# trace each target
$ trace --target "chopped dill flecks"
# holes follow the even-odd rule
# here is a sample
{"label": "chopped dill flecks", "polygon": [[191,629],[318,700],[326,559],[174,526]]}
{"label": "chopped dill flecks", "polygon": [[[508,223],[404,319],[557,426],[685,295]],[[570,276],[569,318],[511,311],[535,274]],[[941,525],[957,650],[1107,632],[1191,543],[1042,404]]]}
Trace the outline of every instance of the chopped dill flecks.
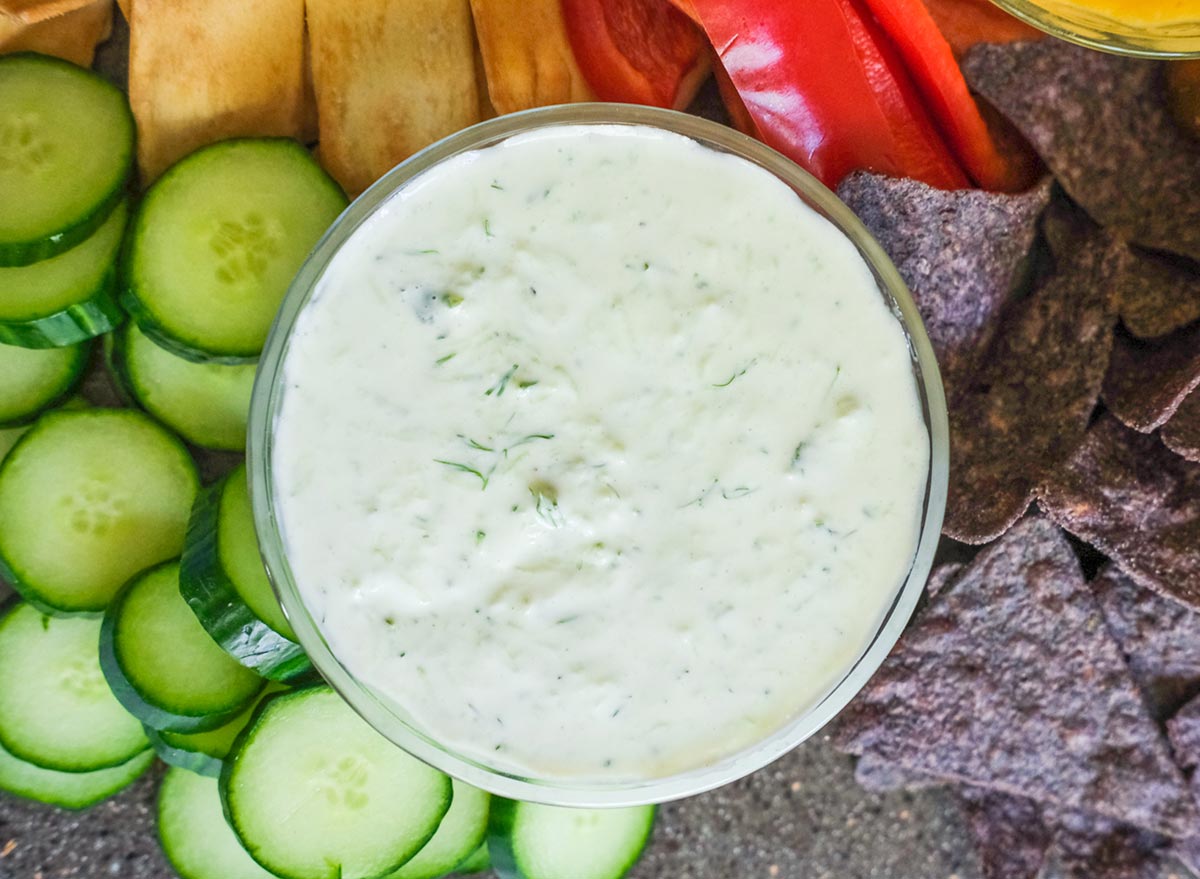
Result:
{"label": "chopped dill flecks", "polygon": [[440,459],[433,459],[435,462],[459,471],[473,475],[481,480],[482,490],[486,490],[490,478],[490,474],[486,475],[478,470],[460,462],[456,462]]}
{"label": "chopped dill flecks", "polygon": [[753,493],[754,489],[746,486],[739,486],[732,489],[722,489],[721,492],[723,499],[729,500],[741,498]]}
{"label": "chopped dill flecks", "polygon": [[804,457],[804,451],[808,446],[808,440],[801,440],[796,445],[796,449],[792,453],[792,469],[795,470],[800,468],[800,459]]}
{"label": "chopped dill flecks", "polygon": [[475,533],[475,540],[477,544],[482,542],[486,537],[486,532],[478,529]]}
{"label": "chopped dill flecks", "polygon": [[500,183],[494,179],[490,185],[491,188],[499,191],[503,191],[504,187]]}
{"label": "chopped dill flecks", "polygon": [[501,376],[497,383],[485,391],[485,396],[492,396],[493,394],[498,397],[502,395],[519,367],[518,364],[513,364],[511,368]]}
{"label": "chopped dill flecks", "polygon": [[580,615],[576,614],[572,614],[561,618],[555,621],[555,625],[562,625],[570,623],[578,619]]}
{"label": "chopped dill flecks", "polygon": [[739,371],[735,372],[731,377],[724,382],[717,384],[713,384],[712,387],[717,388],[722,388],[727,387],[733,383],[738,378],[746,374],[751,367],[756,364],[756,359],[752,359],[748,364]]}
{"label": "chopped dill flecks", "polygon": [[483,227],[486,237],[494,237],[490,224],[490,218],[485,218],[483,221]]}
{"label": "chopped dill flecks", "polygon": [[452,292],[447,292],[442,295],[442,300],[445,305],[450,308],[454,308],[461,304],[465,299],[460,295]]}
{"label": "chopped dill flecks", "polygon": [[455,357],[457,353],[450,353],[440,358],[435,361],[435,365],[441,365],[449,361]]}
{"label": "chopped dill flecks", "polygon": [[494,448],[486,446],[462,434],[457,434],[458,438],[460,439],[470,447],[474,449],[486,452],[493,452]]}

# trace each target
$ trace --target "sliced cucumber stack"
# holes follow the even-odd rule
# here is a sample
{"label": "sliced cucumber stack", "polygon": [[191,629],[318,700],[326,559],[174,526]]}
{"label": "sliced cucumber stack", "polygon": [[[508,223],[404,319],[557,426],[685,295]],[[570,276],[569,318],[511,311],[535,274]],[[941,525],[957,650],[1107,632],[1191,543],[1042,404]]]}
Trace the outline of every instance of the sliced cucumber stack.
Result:
{"label": "sliced cucumber stack", "polygon": [[194,445],[221,450],[239,450],[244,449],[251,394],[256,371],[256,364],[197,363],[180,357],[163,348],[145,335],[135,323],[130,323],[105,339],[109,367],[119,383],[135,403]]}
{"label": "sliced cucumber stack", "polygon": [[98,651],[100,620],[81,618],[51,618],[24,602],[15,604],[0,621],[0,745],[14,757],[43,768],[65,772],[86,772],[124,765],[150,747],[140,723],[126,711],[111,692],[101,672]]}
{"label": "sliced cucumber stack", "polygon": [[452,778],[453,793],[450,808],[442,819],[436,833],[422,849],[398,870],[391,874],[387,879],[437,879],[452,872],[484,844],[487,835],[490,794]]}
{"label": "sliced cucumber stack", "polygon": [[58,255],[89,236],[103,222],[122,197],[133,163],[134,121],[126,96],[96,74],[62,60],[24,52],[0,58],[0,266],[25,265]]}
{"label": "sliced cucumber stack", "polygon": [[287,139],[246,139],[221,142],[192,154],[168,170],[148,191],[133,223],[123,302],[149,336],[180,355],[200,361],[243,362],[256,358],[290,282],[314,245],[348,203],[342,191],[299,144]]}
{"label": "sliced cucumber stack", "polygon": [[103,611],[119,588],[135,573],[181,553],[189,512],[199,487],[195,465],[180,442],[144,414],[126,410],[90,409],[48,413],[23,437],[0,466],[0,571],[31,603],[60,613]]}
{"label": "sliced cucumber stack", "polygon": [[0,344],[0,428],[28,423],[43,411],[60,402],[72,392],[81,380],[88,363],[91,346],[87,343],[74,346],[44,349],[32,349]]}
{"label": "sliced cucumber stack", "polygon": [[413,758],[375,731],[328,687],[315,687],[279,695],[266,701],[227,762],[220,782],[226,813],[239,839],[259,864],[282,879],[371,879],[395,870],[417,853],[432,837],[451,804],[452,790],[450,778]]}
{"label": "sliced cucumber stack", "polygon": [[312,670],[308,659],[298,644],[273,592],[258,552],[245,468],[241,465],[222,480],[204,491],[198,498],[188,528],[182,562],[181,587],[185,599],[209,635],[238,662],[273,680],[291,680]]}
{"label": "sliced cucumber stack", "polygon": [[146,732],[155,751],[164,762],[195,773],[215,777],[219,776],[225,759],[232,749],[237,737],[249,722],[255,709],[262,700],[288,688],[273,683],[265,687],[256,700],[231,721],[213,730],[196,733],[183,733],[157,730],[148,726]]}
{"label": "sliced cucumber stack", "polygon": [[229,826],[224,816],[217,781],[173,767],[164,776],[158,795],[157,822],[160,841],[169,861],[182,879],[275,879],[272,875],[255,862],[244,849]]}
{"label": "sliced cucumber stack", "polygon": [[563,808],[494,798],[492,804],[488,846],[493,866],[502,879],[619,879],[628,872],[640,856],[648,841],[655,816],[654,806],[599,810]]}
{"label": "sliced cucumber stack", "polygon": [[28,347],[51,347],[74,344],[110,331],[123,321],[124,315],[116,300],[116,263],[128,214],[127,205],[122,201],[92,236],[62,254],[28,266],[0,269],[0,342]]}
{"label": "sliced cucumber stack", "polygon": [[147,750],[118,766],[86,772],[66,772],[44,769],[19,759],[0,748],[0,790],[19,796],[62,808],[77,810],[89,807],[122,790],[143,774],[154,761],[154,753]]}
{"label": "sliced cucumber stack", "polygon": [[170,561],[132,579],[106,611],[100,639],[100,660],[106,678],[116,696],[135,717],[155,729],[197,733],[224,725],[248,707],[262,689],[264,680],[234,661],[211,640],[185,604],[179,590],[179,563]]}

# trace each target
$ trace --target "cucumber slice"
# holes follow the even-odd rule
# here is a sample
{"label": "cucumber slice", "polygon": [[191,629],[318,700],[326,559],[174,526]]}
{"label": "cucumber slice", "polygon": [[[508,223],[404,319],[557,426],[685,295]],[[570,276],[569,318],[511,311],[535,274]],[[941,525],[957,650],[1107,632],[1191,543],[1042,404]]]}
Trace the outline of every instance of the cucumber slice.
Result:
{"label": "cucumber slice", "polygon": [[180,554],[188,516],[198,489],[197,469],[182,444],[148,417],[129,410],[91,409],[82,411],[57,411],[44,415],[9,454],[0,468],[0,572],[33,604],[62,613],[103,611],[120,587],[136,572]]}
{"label": "cucumber slice", "polygon": [[19,759],[0,748],[0,790],[47,804],[73,810],[87,808],[109,797],[128,786],[145,772],[154,761],[154,753],[148,749],[119,766],[87,772],[62,772],[41,768]]}
{"label": "cucumber slice", "polygon": [[83,242],[58,256],[24,267],[0,268],[0,342],[38,348],[73,344],[110,331],[125,319],[116,299],[116,264],[128,213],[127,204],[121,201],[98,230]]}
{"label": "cucumber slice", "polygon": [[135,403],[194,445],[221,450],[242,450],[245,445],[247,420],[257,364],[228,365],[217,363],[196,363],[180,357],[159,346],[142,332],[134,322],[106,338],[106,354],[110,370]]}
{"label": "cucumber slice", "polygon": [[242,847],[224,818],[217,781],[173,767],[164,776],[158,795],[157,814],[158,831],[163,850],[171,864],[182,879],[275,879],[272,875],[256,863]]}
{"label": "cucumber slice", "polygon": [[181,589],[187,602],[210,636],[240,663],[273,680],[292,680],[312,670],[303,649],[297,644],[270,585],[258,551],[244,465],[240,466],[200,495],[193,510],[182,560]]}
{"label": "cucumber slice", "polygon": [[615,809],[574,809],[507,800],[493,797],[488,844],[493,866],[501,879],[619,879],[633,867],[647,844],[655,816],[655,807],[649,806]]}
{"label": "cucumber slice", "polygon": [[55,58],[25,53],[0,57],[0,266],[26,265],[61,253],[84,239],[102,223],[120,199],[133,165],[134,120],[126,97],[121,91],[92,72]]}
{"label": "cucumber slice", "polygon": [[161,730],[192,732],[217,729],[245,710],[263,688],[264,680],[234,661],[211,640],[186,605],[179,591],[179,563],[169,562],[134,577],[107,609],[100,637],[100,661],[110,687],[124,706],[144,723]]}
{"label": "cucumber slice", "polygon": [[60,402],[73,391],[82,378],[89,359],[90,345],[84,344],[68,347],[43,349],[39,350],[0,344],[0,426],[10,426],[31,422],[40,413]]}
{"label": "cucumber slice", "polygon": [[471,875],[491,868],[491,860],[486,843],[477,848],[469,857],[455,867],[453,871],[454,875]]}
{"label": "cucumber slice", "polygon": [[455,871],[456,867],[472,855],[484,844],[487,834],[490,794],[452,778],[453,792],[450,809],[442,820],[433,838],[410,860],[398,870],[389,875],[388,879],[435,879]]}
{"label": "cucumber slice", "polygon": [[98,653],[100,619],[47,617],[24,601],[15,605],[0,621],[0,744],[13,756],[43,768],[69,772],[86,772],[124,764],[150,746],[138,721],[125,710],[110,691],[101,672]]}
{"label": "cucumber slice", "polygon": [[122,300],[146,332],[165,347],[191,359],[236,362],[257,357],[289,283],[314,245],[347,204],[343,192],[298,143],[284,139],[244,139],[221,142],[192,154],[168,170],[149,190],[134,220],[127,271],[129,286]]}
{"label": "cucumber slice", "polygon": [[430,840],[450,805],[452,793],[450,778],[408,755],[370,727],[331,688],[320,686],[279,695],[265,703],[227,761],[220,783],[226,812],[239,839],[259,864],[283,879],[370,879],[397,869]]}
{"label": "cucumber slice", "polygon": [[0,428],[0,462],[4,461],[3,460],[20,439],[29,429],[29,424],[11,428]]}
{"label": "cucumber slice", "polygon": [[[0,464],[5,458],[22,436],[29,431],[32,425],[28,424],[10,428],[0,428]],[[65,409],[77,409],[88,408],[91,404],[81,396],[73,396],[63,403],[60,408]]]}
{"label": "cucumber slice", "polygon": [[236,738],[249,722],[255,710],[262,700],[288,688],[273,682],[265,687],[256,700],[235,718],[224,725],[210,731],[195,733],[182,733],[158,730],[147,726],[146,733],[157,754],[166,763],[200,774],[215,777],[219,776],[225,759],[231,751]]}

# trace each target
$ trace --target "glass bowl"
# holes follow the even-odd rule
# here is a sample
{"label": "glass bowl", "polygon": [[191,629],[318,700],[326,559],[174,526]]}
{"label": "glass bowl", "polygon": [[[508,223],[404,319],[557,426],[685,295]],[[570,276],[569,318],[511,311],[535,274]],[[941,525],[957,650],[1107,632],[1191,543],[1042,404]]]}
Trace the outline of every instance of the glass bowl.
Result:
{"label": "glass bowl", "polygon": [[1114,53],[1156,58],[1177,58],[1200,57],[1200,14],[1193,21],[1157,26],[1133,25],[1092,10],[1080,8],[1069,0],[991,0],[996,5],[1029,24],[1054,36],[1095,49]]}
{"label": "glass bowl", "polygon": [[[255,523],[265,567],[286,615],[317,671],[378,731],[411,754],[465,782],[509,798],[575,807],[610,807],[662,802],[695,794],[728,783],[768,764],[817,732],[845,706],[873,674],[901,635],[923,591],[940,533],[947,491],[948,433],[946,407],[938,366],[915,304],[893,264],[849,209],[818,181],[772,149],[729,128],[704,119],[672,111],[612,104],[582,104],[533,110],[488,121],[450,136],[397,166],[354,202],[327,232],[292,282],[263,352],[253,394],[247,454]],[[351,675],[334,655],[303,603],[284,552],[272,489],[272,429],[282,397],[282,369],[293,325],[331,259],[347,239],[390,195],[428,168],[459,153],[487,148],[513,135],[548,126],[591,123],[653,126],[684,135],[712,149],[740,156],[772,172],[851,239],[874,272],[881,294],[906,331],[930,442],[930,460],[919,541],[908,575],[858,659],[818,702],[757,744],[713,763],[672,776],[635,781],[574,783],[562,780],[520,777],[453,752],[407,722],[401,708]]]}

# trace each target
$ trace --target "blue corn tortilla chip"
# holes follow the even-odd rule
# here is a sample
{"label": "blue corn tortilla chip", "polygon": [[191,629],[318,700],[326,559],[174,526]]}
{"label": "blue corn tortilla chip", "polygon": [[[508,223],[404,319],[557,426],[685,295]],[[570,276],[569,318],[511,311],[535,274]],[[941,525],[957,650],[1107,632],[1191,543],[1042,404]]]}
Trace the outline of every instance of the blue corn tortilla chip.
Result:
{"label": "blue corn tortilla chip", "polygon": [[901,790],[912,791],[944,786],[947,782],[937,777],[909,771],[893,763],[871,754],[865,754],[857,760],[855,767],[855,781],[865,790],[876,793],[883,793]]}
{"label": "blue corn tortilla chip", "polygon": [[1200,391],[1193,391],[1180,405],[1170,420],[1162,429],[1161,436],[1164,445],[1180,456],[1192,462],[1200,462]]}
{"label": "blue corn tortilla chip", "polygon": [[954,583],[933,599],[871,681],[844,712],[835,732],[835,744],[849,754],[871,754],[906,770],[954,780],[1071,810],[1086,809],[1114,819],[1175,837],[1192,836],[1200,817],[1163,737],[1147,710],[1063,534],[1048,520],[1032,516],[1015,525],[1001,540],[984,549]]}
{"label": "blue corn tortilla chip", "polygon": [[1013,305],[978,375],[951,411],[951,477],[943,532],[956,540],[977,544],[993,540],[1025,513],[1040,482],[1080,443],[1097,400],[1111,350],[1115,317],[1114,278],[1129,256],[1127,247],[1098,230],[1081,225],[1068,213],[1047,213],[1047,229],[1057,260],[1056,272],[1029,297]]}
{"label": "blue corn tortilla chip", "polygon": [[1124,655],[1132,675],[1156,720],[1165,721],[1186,701],[1200,691],[1200,613],[1138,585],[1113,564],[1102,569],[1090,585],[1098,601],[1108,627]]}
{"label": "blue corn tortilla chip", "polygon": [[1189,462],[1167,449],[1156,436],[1131,430],[1106,413],[1089,429],[1086,439],[1064,465],[1056,469],[1039,489],[1039,502],[1043,511],[1065,529],[1103,552],[1136,583],[1200,611],[1200,464]]}
{"label": "blue corn tortilla chip", "polygon": [[[1200,775],[1197,771],[1200,766],[1200,697],[1192,700],[1177,712],[1167,724],[1168,735],[1177,761],[1189,774],[1193,793],[1200,799]],[[1200,876],[1200,833],[1195,837],[1175,843],[1175,855],[1196,874]]]}
{"label": "blue corn tortilla chip", "polygon": [[1144,433],[1152,432],[1168,422],[1185,399],[1200,383],[1200,323],[1155,342],[1138,341],[1123,333],[1117,334],[1101,396],[1109,410],[1126,425]]}
{"label": "blue corn tortilla chip", "polygon": [[1169,841],[1158,834],[1086,812],[1049,813],[1046,817],[1047,823],[1055,832],[1049,860],[1057,867],[1057,874],[1064,879],[1157,879],[1161,876],[1165,858],[1169,853]]}
{"label": "blue corn tortilla chip", "polygon": [[1052,832],[1043,820],[1041,806],[1030,799],[964,786],[957,792],[972,842],[980,858],[983,879],[1038,879],[1052,840]]}
{"label": "blue corn tortilla chip", "polygon": [[889,255],[913,295],[938,360],[948,400],[953,402],[974,372],[996,329],[1004,306],[1025,281],[1040,217],[1050,198],[1049,179],[1024,194],[1009,195],[973,190],[943,191],[909,179],[893,179],[861,171],[845,178],[837,192]]}
{"label": "blue corn tortilla chip", "polygon": [[1095,52],[1053,39],[1034,42],[977,46],[964,59],[964,71],[970,85],[1009,119],[1026,137],[1070,196],[1104,227],[1143,246],[1200,260],[1200,146],[1182,133],[1170,116],[1163,90],[1161,63]]}
{"label": "blue corn tortilla chip", "polygon": [[1131,336],[1143,339],[1156,339],[1176,331],[1200,318],[1200,267],[1191,262],[1139,251],[1132,251],[1132,258],[1117,280],[1117,292],[1122,323]]}

